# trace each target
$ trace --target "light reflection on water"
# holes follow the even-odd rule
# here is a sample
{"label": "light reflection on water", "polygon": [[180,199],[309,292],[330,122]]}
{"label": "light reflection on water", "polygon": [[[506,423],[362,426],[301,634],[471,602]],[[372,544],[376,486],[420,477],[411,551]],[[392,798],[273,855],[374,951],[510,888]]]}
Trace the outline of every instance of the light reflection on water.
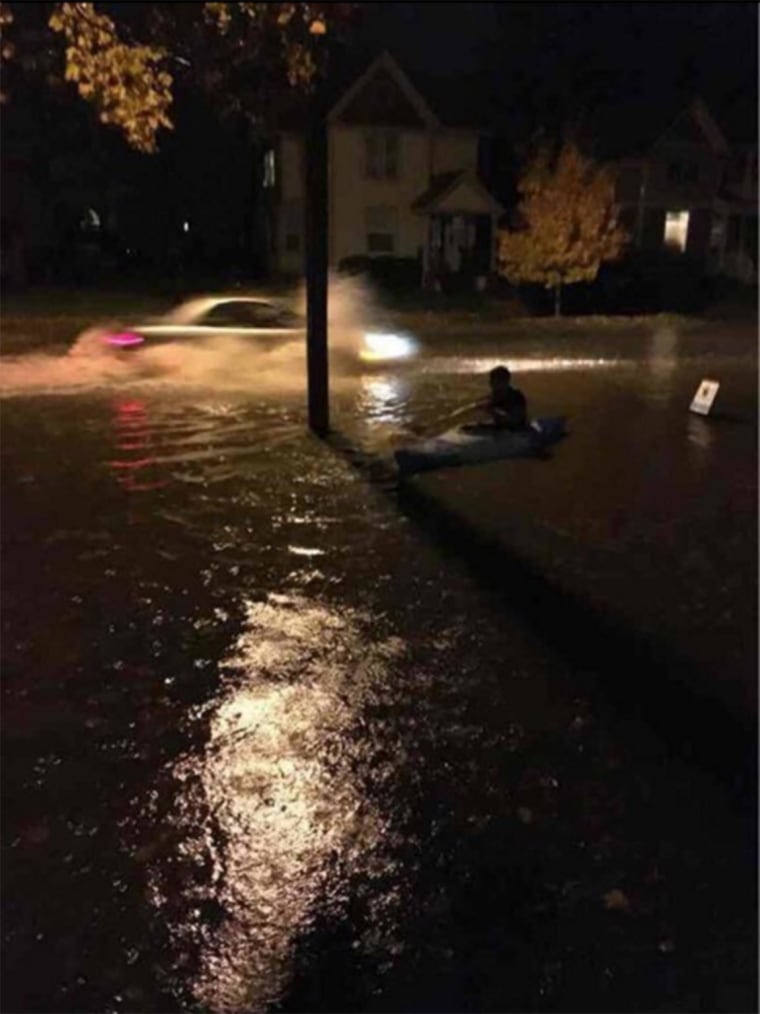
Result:
{"label": "light reflection on water", "polygon": [[486,373],[500,365],[508,365],[513,373],[527,372],[548,372],[566,370],[579,370],[621,366],[625,362],[616,358],[584,358],[547,356],[543,357],[528,357],[506,353],[503,357],[453,357],[428,359],[421,366],[421,371],[448,374]]}
{"label": "light reflection on water", "polygon": [[[490,858],[500,875],[475,892],[465,883],[461,896],[496,897],[512,837],[506,805],[485,790],[506,788],[510,770],[484,732],[499,742],[505,658],[524,670],[520,692],[507,691],[508,715],[531,727],[525,697],[540,668],[509,627],[503,640],[489,640],[505,617],[481,619],[482,604],[461,591],[441,607],[453,576],[433,569],[417,542],[401,542],[397,520],[373,515],[369,499],[355,493],[347,473],[302,435],[303,414],[286,389],[258,403],[218,387],[178,398],[169,384],[130,388],[129,399],[92,412],[85,401],[70,412],[56,402],[48,412],[17,400],[15,486],[20,532],[39,512],[47,536],[70,501],[69,537],[43,549],[57,564],[21,593],[16,612],[44,616],[59,640],[71,637],[73,661],[81,656],[81,629],[100,640],[106,608],[118,634],[103,649],[109,665],[127,643],[143,682],[102,683],[100,655],[83,661],[98,678],[91,695],[104,729],[125,742],[130,695],[138,701],[148,762],[129,756],[116,774],[137,770],[140,834],[168,828],[144,851],[156,920],[171,938],[170,960],[150,954],[150,964],[173,973],[178,998],[189,980],[192,1009],[259,1011],[287,996],[299,948],[315,947],[310,931],[324,914],[350,925],[353,941],[378,967],[402,945],[423,952],[439,926],[446,949],[462,930],[458,910],[446,923],[444,903],[430,890],[435,906],[421,933],[401,919],[399,898],[409,880],[407,867],[388,858],[400,854],[411,864],[418,849],[394,846],[394,835],[407,834],[404,808],[422,813],[421,862],[432,870],[440,859],[432,810],[459,807],[446,847],[472,848],[463,871],[476,877],[489,855],[469,818],[482,817],[507,830],[494,838]],[[528,397],[563,407],[569,398],[578,418],[577,434],[552,465],[529,477],[543,510],[590,512],[582,490],[590,490],[597,516],[610,502],[592,481],[631,460],[628,478],[608,484],[616,506],[623,502],[633,527],[647,517],[668,524],[679,502],[661,496],[665,487],[676,497],[683,458],[705,471],[726,461],[706,492],[734,481],[734,463],[724,453],[733,432],[688,415],[688,455],[683,455],[685,406],[654,457],[648,430],[636,429],[628,446],[615,433],[627,433],[629,405],[600,369],[594,389],[580,370],[615,360],[504,357],[517,373],[538,361],[540,373],[524,385]],[[84,967],[89,975],[108,977],[122,950],[117,933],[142,941],[146,922],[110,921],[96,910],[111,890],[112,850],[98,848],[106,888],[62,898],[57,864],[47,860],[39,885],[21,894],[20,911],[39,911],[43,894],[77,915],[49,921],[51,948],[37,964],[53,985]],[[428,418],[471,397],[496,358],[439,359],[441,380],[424,360],[415,366],[420,382],[401,375],[365,376],[350,385],[351,411],[378,429]],[[121,510],[92,481],[111,458],[134,463],[131,508],[144,527],[125,533]],[[114,786],[94,804],[82,798],[80,762],[69,763],[70,798],[62,797],[61,812],[89,807],[93,822],[113,826],[128,807]],[[394,687],[382,726],[367,720],[394,676],[411,687],[409,751],[398,750],[405,713]],[[495,962],[509,949],[510,898],[493,915],[470,924],[474,939],[493,931]],[[626,373],[624,393],[647,384],[670,359],[669,341],[655,339],[637,374]],[[479,695],[488,699],[453,770],[451,742],[461,734],[454,717],[471,708]],[[185,722],[197,735],[189,752],[165,768],[164,740]],[[34,679],[51,716],[67,697],[58,678]],[[451,692],[451,713],[435,695],[448,675],[471,671],[474,679]],[[296,586],[344,600],[343,610],[318,598],[255,594]],[[573,462],[587,465],[565,501],[552,488]],[[150,606],[162,638],[148,639],[148,615],[131,616],[133,588]],[[144,802],[168,772],[172,788],[148,821]],[[105,959],[74,936],[79,925],[110,943]],[[377,633],[387,611],[389,629],[409,637],[409,654],[393,672],[404,646]],[[75,971],[59,962],[54,941],[74,940]],[[371,928],[354,931],[356,898],[371,911]],[[86,497],[96,519],[93,533],[83,533],[79,506]],[[444,976],[437,950],[425,986],[433,993]],[[16,715],[42,713],[35,698],[33,707],[17,702],[8,726],[21,727]],[[51,660],[36,667],[19,653],[17,671],[46,674]],[[173,711],[160,694],[175,682],[184,684]],[[30,743],[29,758],[44,748],[52,721]],[[393,797],[394,784],[419,784],[419,795]],[[422,642],[438,651],[439,662],[417,661]],[[456,953],[464,978],[484,967]],[[616,855],[603,870],[616,878],[626,865]],[[147,493],[153,480],[171,484],[166,496]],[[111,1009],[90,994],[78,1009]],[[423,751],[425,728],[444,745]],[[419,576],[419,583],[384,580],[390,573]],[[126,464],[109,472],[114,483],[131,474]],[[17,563],[36,551],[12,544]],[[564,946],[578,927],[566,925],[558,935]],[[151,996],[131,1009],[162,1009]],[[34,927],[22,941],[24,955],[32,952]],[[457,625],[478,637],[458,642]],[[62,430],[35,430],[51,418]],[[456,891],[456,875],[436,874]],[[416,900],[406,891],[404,919]],[[618,811],[606,826],[618,835]],[[119,984],[135,982],[131,965]],[[44,481],[39,494],[26,477]]]}
{"label": "light reflection on water", "polygon": [[[247,602],[245,626],[229,658],[221,664],[226,684],[210,716],[208,742],[202,754],[184,759],[174,769],[179,794],[175,818],[184,839],[179,851],[213,872],[200,887],[185,890],[184,910],[168,914],[176,941],[201,947],[191,990],[204,1009],[218,1011],[263,1010],[286,992],[297,939],[307,931],[320,909],[339,914],[347,896],[346,876],[364,869],[383,836],[382,820],[364,799],[352,773],[350,742],[364,688],[384,679],[389,661],[404,651],[401,642],[366,645],[356,618],[297,596],[271,594],[265,602]],[[204,898],[222,906],[223,914],[212,934],[198,924]],[[160,883],[171,867],[153,869],[153,897],[158,900],[172,895]],[[186,789],[199,784],[200,795]]]}
{"label": "light reflection on water", "polygon": [[369,375],[362,378],[358,409],[369,421],[398,423],[402,422],[408,411],[408,403],[411,387],[409,380],[401,376],[385,375],[377,377]]}
{"label": "light reflection on water", "polygon": [[114,420],[113,424],[115,443],[119,456],[109,461],[109,465],[119,485],[124,489],[131,492],[144,492],[159,489],[166,485],[168,480],[150,481],[146,476],[157,461],[154,451],[154,436],[147,405],[143,400],[133,399],[116,399],[114,403]]}
{"label": "light reflection on water", "polygon": [[715,430],[708,420],[690,412],[688,418],[688,449],[693,452],[696,447],[697,455],[692,454],[696,461],[704,465],[707,461],[706,452],[710,451],[715,441]]}

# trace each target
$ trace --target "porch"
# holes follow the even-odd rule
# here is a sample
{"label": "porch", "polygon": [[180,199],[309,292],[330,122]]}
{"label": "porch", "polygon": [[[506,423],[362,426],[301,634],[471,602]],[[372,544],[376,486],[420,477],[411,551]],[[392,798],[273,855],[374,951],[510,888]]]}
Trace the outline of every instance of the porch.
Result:
{"label": "porch", "polygon": [[457,291],[484,288],[488,277],[495,267],[495,243],[497,223],[504,210],[473,173],[457,172],[434,177],[429,187],[413,204],[413,210],[426,218],[425,241],[423,248],[423,286],[438,291]]}

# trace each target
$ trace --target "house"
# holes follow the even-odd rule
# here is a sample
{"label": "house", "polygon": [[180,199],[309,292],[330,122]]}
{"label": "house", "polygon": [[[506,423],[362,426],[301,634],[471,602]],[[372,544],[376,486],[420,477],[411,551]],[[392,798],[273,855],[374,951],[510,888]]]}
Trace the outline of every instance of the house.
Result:
{"label": "house", "polygon": [[[725,273],[746,281],[756,280],[757,260],[757,148],[732,146],[703,101],[696,99],[672,119],[655,139],[630,150],[615,160],[617,173],[616,196],[621,209],[621,218],[631,234],[634,248],[652,252],[667,249],[685,254],[701,262],[713,273]],[[619,109],[618,120],[624,125],[632,121]]]}
{"label": "house", "polygon": [[[413,259],[418,265],[420,279],[432,284],[443,277],[466,276],[472,280],[487,275],[494,265],[496,223],[503,210],[479,176],[479,157],[483,132],[473,127],[453,126],[438,114],[389,53],[383,53],[335,100],[328,115],[328,253],[330,266],[336,268],[353,257]],[[281,271],[291,273],[303,271],[304,239],[304,133],[292,131],[280,133],[276,147],[265,157],[264,181],[275,193],[275,264]]]}
{"label": "house", "polygon": [[758,226],[758,151],[756,145],[739,144],[733,146],[732,155],[726,167],[721,189],[715,202],[710,257],[710,266],[715,272],[744,282],[757,284]]}

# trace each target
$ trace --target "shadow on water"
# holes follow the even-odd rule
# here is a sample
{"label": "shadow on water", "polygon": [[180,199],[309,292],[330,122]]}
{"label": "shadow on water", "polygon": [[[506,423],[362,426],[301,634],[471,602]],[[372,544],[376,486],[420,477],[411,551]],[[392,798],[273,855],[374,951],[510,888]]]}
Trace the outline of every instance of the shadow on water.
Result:
{"label": "shadow on water", "polygon": [[582,689],[601,693],[625,714],[648,724],[674,754],[718,775],[740,811],[752,822],[752,841],[756,839],[757,715],[739,714],[719,705],[710,691],[711,675],[658,637],[635,630],[611,611],[605,611],[560,584],[526,557],[483,533],[418,486],[414,478],[401,478],[389,462],[357,445],[345,434],[334,432],[327,439],[327,444],[388,498],[445,555],[458,561],[500,606],[519,616],[537,636],[571,666]]}

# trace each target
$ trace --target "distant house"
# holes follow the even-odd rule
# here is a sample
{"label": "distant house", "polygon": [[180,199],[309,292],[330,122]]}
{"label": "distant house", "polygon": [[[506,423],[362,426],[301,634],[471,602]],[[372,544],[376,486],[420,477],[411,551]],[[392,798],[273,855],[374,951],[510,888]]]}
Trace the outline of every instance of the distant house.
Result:
{"label": "distant house", "polygon": [[[757,280],[757,150],[732,146],[704,103],[697,98],[674,118],[654,141],[640,145],[617,159],[617,199],[621,207],[621,216],[631,235],[634,247],[651,251],[668,248],[702,261],[709,270],[730,275],[746,281]],[[627,116],[621,109],[618,114],[624,130]]]}
{"label": "distant house", "polygon": [[[503,210],[479,177],[479,150],[483,132],[475,128],[450,126],[431,106],[393,58],[387,52],[376,59],[335,101],[328,115],[329,264],[338,268],[347,258],[410,258],[418,261],[420,279],[432,283],[445,276],[468,274],[473,279],[487,274],[494,267],[495,225]],[[274,261],[283,272],[300,272],[303,266],[304,228],[304,140],[301,131],[281,132],[275,148],[265,156],[264,182],[275,192]]]}
{"label": "distant house", "polygon": [[758,284],[758,153],[757,146],[741,144],[733,146],[731,157],[725,169],[722,186],[715,203],[710,252],[712,269],[717,272],[744,282]]}

